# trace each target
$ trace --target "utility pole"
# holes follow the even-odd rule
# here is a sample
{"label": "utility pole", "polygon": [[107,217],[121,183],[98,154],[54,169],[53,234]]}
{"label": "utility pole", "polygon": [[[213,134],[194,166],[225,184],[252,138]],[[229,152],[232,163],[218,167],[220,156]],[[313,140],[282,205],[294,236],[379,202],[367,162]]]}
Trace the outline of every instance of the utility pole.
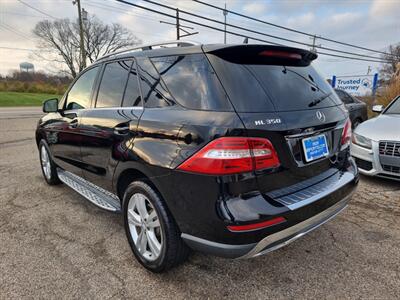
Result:
{"label": "utility pole", "polygon": [[318,36],[316,35],[314,35],[310,38],[312,39],[312,46],[310,50],[312,52],[317,53],[317,47],[322,45],[320,44],[316,44]]}
{"label": "utility pole", "polygon": [[225,7],[223,11],[224,19],[224,44],[226,44],[226,17],[228,13],[228,11],[226,9],[226,1],[225,3]]}
{"label": "utility pole", "polygon": [[315,35],[311,38],[313,39],[312,43],[312,47],[311,51],[314,52],[316,52],[315,43],[316,45],[316,35]]}
{"label": "utility pole", "polygon": [[[179,21],[179,10],[177,9],[176,19],[176,23],[169,22],[160,20],[159,22],[163,24],[166,24],[175,26],[177,30],[177,40],[181,39],[180,38],[189,36],[194,35],[200,33],[198,32],[190,32],[184,28],[186,28],[192,30],[194,30],[194,28],[189,26],[181,25]],[[185,34],[181,34],[180,31],[183,31],[184,33]]]}
{"label": "utility pole", "polygon": [[72,2],[74,5],[77,4],[78,10],[79,23],[80,31],[80,43],[81,61],[82,69],[86,68],[86,53],[84,45],[84,31],[83,24],[81,7],[80,0],[73,0]]}
{"label": "utility pole", "polygon": [[181,39],[180,38],[180,31],[179,16],[179,10],[177,7],[176,12],[176,30],[177,40]]}

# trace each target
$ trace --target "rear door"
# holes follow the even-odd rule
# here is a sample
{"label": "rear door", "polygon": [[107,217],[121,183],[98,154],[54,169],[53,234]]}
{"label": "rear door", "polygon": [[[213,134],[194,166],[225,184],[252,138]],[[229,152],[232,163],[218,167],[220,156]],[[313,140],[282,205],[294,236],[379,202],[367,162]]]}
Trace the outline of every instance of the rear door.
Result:
{"label": "rear door", "polygon": [[100,67],[96,66],[86,70],[85,72],[81,73],[72,85],[61,103],[61,111],[57,113],[59,117],[54,119],[52,123],[47,126],[48,134],[48,141],[55,163],[65,170],[72,172],[82,177],[83,165],[81,155],[82,132],[79,126],[83,112],[89,108],[96,80]]}
{"label": "rear door", "polygon": [[91,109],[86,110],[82,113],[80,126],[82,137],[81,149],[84,166],[84,177],[88,180],[105,189],[112,191],[112,180],[115,168],[118,162],[124,159],[124,155],[129,145],[135,137],[139,118],[143,110],[136,72],[136,67],[133,59],[108,62],[104,64],[101,77],[99,81],[98,88]]}
{"label": "rear door", "polygon": [[[335,167],[335,158],[338,151],[343,124],[346,116],[343,106],[330,86],[315,70],[307,59],[309,52],[281,49],[246,46],[239,46],[234,49],[224,49],[220,51],[212,51],[208,56],[231,100],[246,128],[248,136],[266,138],[271,141],[279,157],[281,165],[279,169],[271,175],[271,170],[257,172],[258,185],[261,191],[265,192],[289,186],[321,174],[322,177],[331,175]],[[316,143],[320,145],[318,154],[310,151],[310,146]],[[298,56],[300,61],[295,61]]]}

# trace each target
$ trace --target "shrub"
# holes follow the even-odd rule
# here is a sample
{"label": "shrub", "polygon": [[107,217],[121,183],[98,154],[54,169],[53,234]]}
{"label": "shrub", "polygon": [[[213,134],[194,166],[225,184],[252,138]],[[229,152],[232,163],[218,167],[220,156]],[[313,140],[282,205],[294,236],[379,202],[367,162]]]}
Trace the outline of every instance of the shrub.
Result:
{"label": "shrub", "polygon": [[387,106],[396,96],[400,95],[400,78],[397,78],[392,81],[389,85],[384,88],[383,89],[381,93],[377,98],[376,102],[377,104],[381,104]]}

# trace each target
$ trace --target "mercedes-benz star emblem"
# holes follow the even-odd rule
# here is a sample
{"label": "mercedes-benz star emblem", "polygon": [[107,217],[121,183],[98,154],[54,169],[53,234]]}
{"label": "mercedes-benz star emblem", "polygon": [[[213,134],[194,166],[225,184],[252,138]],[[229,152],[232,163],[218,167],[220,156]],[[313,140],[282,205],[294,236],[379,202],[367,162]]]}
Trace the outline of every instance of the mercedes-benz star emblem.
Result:
{"label": "mercedes-benz star emblem", "polygon": [[316,115],[319,121],[320,120],[321,122],[325,122],[326,121],[326,117],[324,113],[318,110],[316,113]]}

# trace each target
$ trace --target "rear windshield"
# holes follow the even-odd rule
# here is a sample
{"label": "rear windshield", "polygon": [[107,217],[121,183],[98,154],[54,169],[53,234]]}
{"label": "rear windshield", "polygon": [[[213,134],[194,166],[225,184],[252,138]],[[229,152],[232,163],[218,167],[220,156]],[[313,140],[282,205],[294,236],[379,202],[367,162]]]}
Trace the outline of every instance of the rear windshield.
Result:
{"label": "rear windshield", "polygon": [[316,71],[312,65],[300,66],[266,65],[268,64],[243,64],[231,62],[223,59],[212,54],[207,54],[229,96],[237,111],[242,112],[259,112],[288,111],[321,108],[339,105],[342,103],[326,80]]}

